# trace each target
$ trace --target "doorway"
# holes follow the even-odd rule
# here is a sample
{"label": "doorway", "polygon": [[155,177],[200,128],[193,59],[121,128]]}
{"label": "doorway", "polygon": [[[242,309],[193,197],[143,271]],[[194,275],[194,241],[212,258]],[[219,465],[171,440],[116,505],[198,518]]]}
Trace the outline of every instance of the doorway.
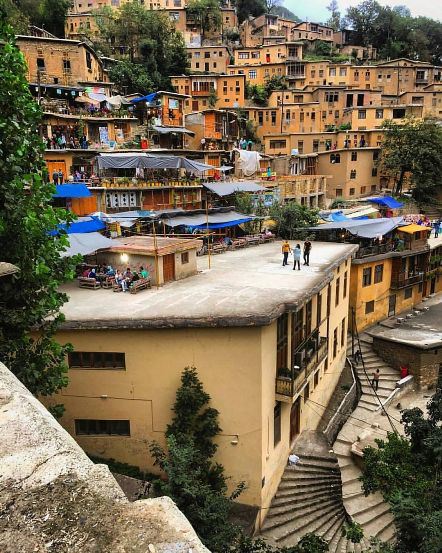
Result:
{"label": "doorway", "polygon": [[292,406],[290,414],[290,445],[299,434],[300,432],[300,426],[301,404],[301,397],[298,397]]}
{"label": "doorway", "polygon": [[175,258],[174,254],[170,254],[163,256],[163,282],[166,283],[170,281],[175,280]]}
{"label": "doorway", "polygon": [[432,278],[431,281],[430,290],[430,294],[434,294],[435,292],[435,290],[436,278]]}
{"label": "doorway", "polygon": [[396,303],[396,296],[395,294],[389,296],[389,302],[388,315],[389,317],[395,315]]}

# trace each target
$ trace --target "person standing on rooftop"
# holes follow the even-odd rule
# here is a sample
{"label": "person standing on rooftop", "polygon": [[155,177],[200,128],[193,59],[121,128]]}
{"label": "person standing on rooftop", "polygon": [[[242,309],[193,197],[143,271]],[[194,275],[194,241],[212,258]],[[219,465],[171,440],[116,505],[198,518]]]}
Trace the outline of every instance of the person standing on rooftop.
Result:
{"label": "person standing on rooftop", "polygon": [[293,270],[297,269],[296,268],[297,265],[298,269],[299,270],[300,270],[301,250],[300,244],[297,244],[293,251],[294,259],[294,263]]}
{"label": "person standing on rooftop", "polygon": [[288,256],[291,250],[289,242],[286,239],[282,245],[283,262],[282,266],[284,266],[288,265]]}

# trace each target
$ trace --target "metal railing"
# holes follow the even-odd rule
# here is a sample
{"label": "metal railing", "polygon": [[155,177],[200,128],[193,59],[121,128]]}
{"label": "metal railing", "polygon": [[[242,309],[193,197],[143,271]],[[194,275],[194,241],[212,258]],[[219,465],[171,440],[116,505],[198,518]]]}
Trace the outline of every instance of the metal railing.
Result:
{"label": "metal railing", "polygon": [[378,255],[383,254],[394,251],[394,247],[395,247],[393,243],[385,243],[382,244],[371,246],[360,247],[356,254],[356,258],[361,258],[365,257]]}
{"label": "metal railing", "polygon": [[414,274],[406,277],[406,273],[393,274],[391,280],[391,288],[401,288],[405,287],[422,282],[424,277],[424,272],[419,272],[418,274]]}
{"label": "metal railing", "polygon": [[[276,394],[292,398],[302,387],[310,375],[326,357],[328,352],[328,341],[326,337],[319,337],[317,330],[301,347],[296,350],[295,354],[301,354],[301,359],[300,366],[295,367],[291,370],[281,371],[276,377],[275,390]],[[315,346],[311,347],[314,342]]]}

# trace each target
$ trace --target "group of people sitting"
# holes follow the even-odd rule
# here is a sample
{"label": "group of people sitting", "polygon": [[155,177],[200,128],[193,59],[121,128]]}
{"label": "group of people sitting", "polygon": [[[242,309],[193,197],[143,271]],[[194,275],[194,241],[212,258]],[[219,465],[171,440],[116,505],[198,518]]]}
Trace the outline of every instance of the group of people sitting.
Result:
{"label": "group of people sitting", "polygon": [[138,272],[136,270],[132,271],[130,267],[127,267],[125,271],[116,270],[110,265],[100,265],[87,269],[86,269],[81,276],[95,279],[101,283],[109,279],[114,280],[123,291],[124,292],[128,291],[132,283],[141,279],[145,279],[149,278],[149,272],[141,265]]}

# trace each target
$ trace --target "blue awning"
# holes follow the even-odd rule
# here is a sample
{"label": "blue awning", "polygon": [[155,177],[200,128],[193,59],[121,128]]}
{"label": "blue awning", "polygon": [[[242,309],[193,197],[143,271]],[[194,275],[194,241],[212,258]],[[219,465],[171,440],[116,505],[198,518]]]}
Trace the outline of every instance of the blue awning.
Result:
{"label": "blue awning", "polygon": [[52,196],[55,198],[83,198],[92,196],[92,194],[84,183],[72,183],[64,184],[56,185],[56,193]]}
{"label": "blue awning", "polygon": [[216,229],[235,226],[244,223],[251,221],[255,218],[253,217],[246,217],[248,218],[239,219],[232,221],[225,222],[221,223],[214,223],[207,225],[208,224],[194,225],[186,225],[191,228],[198,229],[203,229],[207,228],[212,229]]}
{"label": "blue awning", "polygon": [[50,231],[50,235],[55,235],[62,231],[66,232],[68,234],[87,233],[92,232],[96,232],[104,229],[106,225],[96,217],[83,217],[85,218],[80,218],[76,221],[68,225],[67,223],[57,225],[57,230]]}
{"label": "blue awning", "polygon": [[367,198],[369,202],[378,204],[393,209],[403,207],[403,204],[396,201],[393,197],[387,196],[383,197],[379,197]]}
{"label": "blue awning", "polygon": [[149,103],[153,102],[157,95],[157,93],[151,93],[151,94],[141,97],[130,100],[131,103],[138,103],[144,101]]}

